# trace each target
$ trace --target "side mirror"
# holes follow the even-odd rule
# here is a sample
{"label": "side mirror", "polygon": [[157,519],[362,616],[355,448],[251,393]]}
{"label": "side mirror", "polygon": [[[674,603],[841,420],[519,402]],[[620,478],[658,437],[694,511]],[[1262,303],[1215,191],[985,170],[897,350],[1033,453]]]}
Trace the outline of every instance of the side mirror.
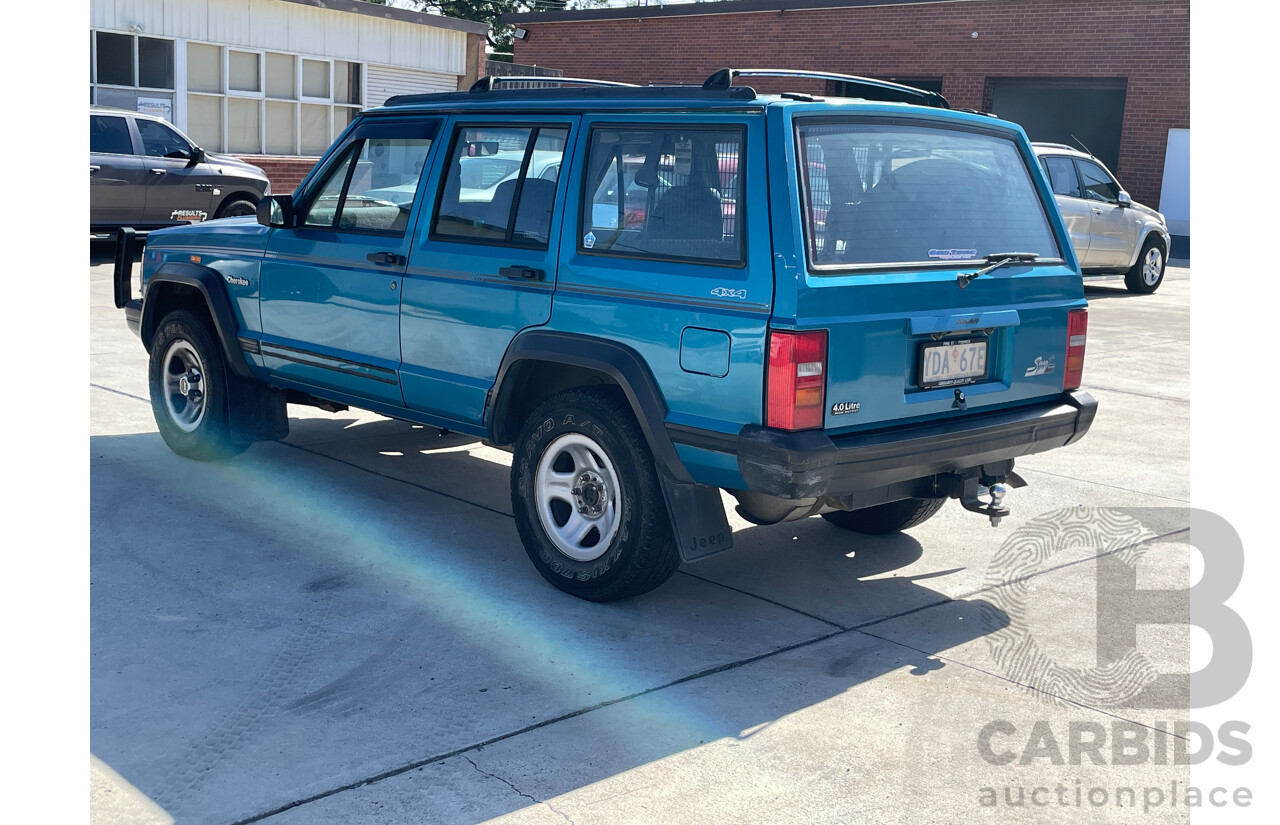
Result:
{"label": "side mirror", "polygon": [[256,213],[257,222],[262,225],[275,228],[292,228],[295,224],[295,219],[293,205],[293,197],[289,195],[274,195],[262,199],[257,206]]}
{"label": "side mirror", "polygon": [[1125,191],[1118,192],[1117,200],[1118,206],[1122,208],[1132,207],[1132,197]]}
{"label": "side mirror", "polygon": [[207,160],[205,150],[199,147],[193,147],[190,158],[188,160],[188,166],[194,166]]}

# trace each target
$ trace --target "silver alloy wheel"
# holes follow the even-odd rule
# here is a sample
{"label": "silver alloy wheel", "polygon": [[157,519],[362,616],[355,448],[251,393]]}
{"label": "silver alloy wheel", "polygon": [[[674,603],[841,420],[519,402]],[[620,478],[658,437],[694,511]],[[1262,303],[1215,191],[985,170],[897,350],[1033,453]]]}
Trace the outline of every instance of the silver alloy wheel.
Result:
{"label": "silver alloy wheel", "polygon": [[171,420],[181,431],[189,433],[194,431],[202,421],[206,407],[206,398],[204,390],[204,366],[194,346],[186,339],[178,339],[171,343],[162,360],[162,370],[165,405]]}
{"label": "silver alloy wheel", "polygon": [[600,446],[588,436],[578,433],[568,433],[554,440],[542,455],[535,478],[536,509],[543,528],[558,550],[575,561],[590,562],[604,555],[616,534],[621,521],[621,486],[614,466]]}
{"label": "silver alloy wheel", "polygon": [[1153,246],[1148,251],[1144,259],[1142,273],[1143,279],[1147,286],[1155,286],[1160,280],[1163,270],[1163,254],[1159,247]]}

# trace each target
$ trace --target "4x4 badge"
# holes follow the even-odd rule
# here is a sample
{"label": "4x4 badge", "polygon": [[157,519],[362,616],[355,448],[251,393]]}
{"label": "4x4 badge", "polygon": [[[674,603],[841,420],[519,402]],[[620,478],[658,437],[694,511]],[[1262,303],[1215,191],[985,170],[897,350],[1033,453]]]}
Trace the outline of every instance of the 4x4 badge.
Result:
{"label": "4x4 badge", "polygon": [[1029,377],[1054,373],[1056,364],[1055,363],[1056,356],[1051,356],[1047,360],[1040,356],[1037,356],[1032,366],[1028,367],[1023,377]]}
{"label": "4x4 badge", "polygon": [[717,287],[711,290],[711,294],[716,297],[745,299],[747,294],[747,289],[731,289],[723,287]]}

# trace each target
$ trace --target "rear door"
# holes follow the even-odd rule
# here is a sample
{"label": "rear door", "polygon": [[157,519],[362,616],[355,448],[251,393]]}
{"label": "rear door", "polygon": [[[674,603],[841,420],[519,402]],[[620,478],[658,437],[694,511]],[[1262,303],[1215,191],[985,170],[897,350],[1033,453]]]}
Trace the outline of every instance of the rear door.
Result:
{"label": "rear door", "polygon": [[123,116],[90,114],[90,165],[91,225],[113,224],[120,225],[136,224],[142,221],[145,198],[145,173],[142,160],[135,152],[128,119]]}
{"label": "rear door", "polygon": [[195,147],[178,132],[160,121],[137,117],[136,124],[142,143],[144,170],[147,183],[146,190],[145,218],[148,223],[198,222],[212,217],[211,213],[215,180],[207,165],[190,163]]}
{"label": "rear door", "polygon": [[1041,161],[1047,175],[1058,206],[1071,239],[1078,261],[1082,268],[1089,266],[1090,241],[1093,207],[1085,200],[1073,159],[1068,156],[1041,156]]}
{"label": "rear door", "polygon": [[451,124],[448,145],[427,186],[435,208],[420,223],[405,277],[401,319],[405,405],[455,423],[460,428],[480,432],[486,397],[509,344],[519,330],[546,323],[550,314],[559,252],[559,231],[567,188],[561,170],[570,163],[579,116],[520,117],[457,116]]}
{"label": "rear door", "polygon": [[268,369],[283,377],[358,399],[370,399],[393,406],[404,405],[400,384],[400,298],[421,182],[441,118],[409,118],[366,118],[349,132],[297,199],[298,227],[273,229],[261,269],[262,356]]}
{"label": "rear door", "polygon": [[[1082,282],[1064,252],[1068,239],[1032,149],[1015,129],[983,118],[944,114],[909,117],[885,107],[884,113],[855,118],[796,115],[790,126],[788,175],[800,178],[798,189],[777,178],[773,189],[804,204],[793,238],[777,237],[774,246],[805,250],[793,271],[778,261],[774,327],[828,330],[824,426],[829,431],[875,428],[944,416],[961,416],[1061,394],[1069,307],[1084,306]],[[987,255],[1012,252],[1035,253],[1034,263],[1010,263],[971,280],[961,278],[988,267]],[[790,220],[775,221],[775,234],[792,232]],[[796,214],[776,203],[775,215]]]}

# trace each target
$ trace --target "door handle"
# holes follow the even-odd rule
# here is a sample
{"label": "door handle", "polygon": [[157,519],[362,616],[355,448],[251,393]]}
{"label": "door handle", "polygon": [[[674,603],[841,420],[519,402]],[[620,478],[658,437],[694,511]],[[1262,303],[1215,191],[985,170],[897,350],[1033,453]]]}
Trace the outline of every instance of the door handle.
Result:
{"label": "door handle", "polygon": [[509,266],[498,269],[499,276],[513,279],[530,280],[534,280],[539,281],[544,279],[545,273],[541,270],[532,268],[525,266]]}
{"label": "door handle", "polygon": [[1092,210],[1095,215],[1097,215],[1101,216],[1103,213],[1101,209],[1097,208],[1093,208]]}
{"label": "door handle", "polygon": [[399,265],[405,263],[404,256],[388,252],[377,252],[375,253],[370,253],[366,256],[369,261],[378,265]]}
{"label": "door handle", "polygon": [[156,175],[162,175],[166,174],[166,170],[162,168],[153,168],[149,170],[151,174]]}
{"label": "door handle", "polygon": [[100,170],[100,166],[96,165],[90,165],[89,167],[91,175],[92,174],[96,173]]}

